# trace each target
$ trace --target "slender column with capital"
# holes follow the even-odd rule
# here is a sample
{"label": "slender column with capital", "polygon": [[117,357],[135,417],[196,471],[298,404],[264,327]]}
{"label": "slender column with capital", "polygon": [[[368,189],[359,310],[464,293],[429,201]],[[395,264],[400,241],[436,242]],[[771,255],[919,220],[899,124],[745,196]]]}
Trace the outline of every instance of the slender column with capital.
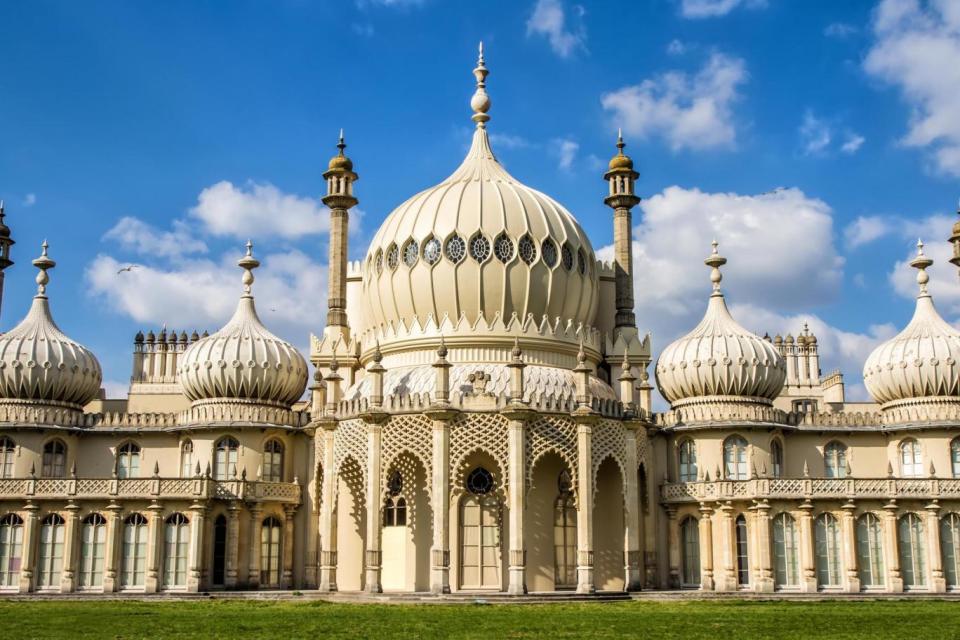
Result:
{"label": "slender column with capital", "polygon": [[[658,538],[657,532],[659,509],[659,483],[655,480],[653,468],[646,468],[646,509],[643,520],[644,534],[644,567],[645,575],[644,584],[647,589],[656,589],[660,584],[658,561]],[[648,445],[652,447],[652,442]]]}
{"label": "slender column with capital", "polygon": [[118,591],[119,587],[118,574],[118,566],[122,544],[122,529],[123,525],[121,517],[122,507],[115,503],[110,503],[107,508],[108,515],[107,520],[107,532],[104,567],[103,588],[103,593],[110,593]]}
{"label": "slender column with capital", "polygon": [[76,587],[76,578],[78,558],[77,549],[79,514],[79,506],[74,503],[69,503],[66,508],[67,514],[64,535],[63,562],[61,574],[60,591],[66,593],[74,591]]}
{"label": "slender column with capital", "polygon": [[733,507],[729,501],[718,505],[716,510],[718,518],[715,535],[720,549],[720,572],[716,579],[716,591],[736,591],[738,586],[735,562],[735,527],[732,515]]}
{"label": "slender column with capital", "polygon": [[257,503],[252,503],[249,508],[249,518],[248,571],[248,587],[252,589],[257,589],[260,585],[261,557],[262,516],[262,509],[261,505]]}
{"label": "slender column with capital", "polygon": [[675,506],[671,505],[667,507],[667,525],[668,567],[669,572],[668,579],[668,587],[674,589],[680,588],[681,584],[681,545],[678,514]]}
{"label": "slender column with capital", "polygon": [[324,592],[333,592],[337,590],[336,571],[337,567],[336,534],[337,524],[336,519],[335,504],[337,488],[337,477],[335,469],[334,445],[337,420],[327,419],[321,422],[322,434],[324,442],[323,469],[323,478],[321,490],[321,500],[319,522],[319,534],[321,547],[320,560],[320,571],[318,589]]}
{"label": "slender column with capital", "polygon": [[625,449],[626,485],[625,500],[626,504],[625,515],[624,557],[625,561],[625,582],[626,590],[631,591],[639,590],[642,584],[640,538],[639,500],[637,474],[638,465],[637,456],[637,430],[643,428],[639,422],[627,421],[625,425],[625,434],[624,445]]}
{"label": "slender column with capital", "polygon": [[593,424],[589,421],[581,421],[577,426],[578,455],[577,494],[577,593],[591,593],[595,592],[594,575],[593,516],[594,500],[592,450],[592,434]]}
{"label": "slender column with capital", "polygon": [[349,209],[359,203],[353,192],[353,183],[359,178],[353,171],[352,161],[343,154],[346,145],[341,131],[338,147],[339,153],[330,160],[328,170],[323,175],[327,182],[327,194],[321,199],[330,209],[328,296],[327,327],[347,327],[346,301],[348,232],[349,220]]}
{"label": "slender column with capital", "polygon": [[382,593],[381,578],[381,550],[380,545],[381,523],[381,460],[382,424],[370,422],[367,426],[368,445],[367,464],[366,517],[365,590],[369,593]]}
{"label": "slender column with capital", "polygon": [[239,517],[240,505],[236,502],[229,502],[227,509],[227,529],[224,586],[228,589],[236,588],[238,581],[239,555]]}
{"label": "slender column with capital", "polygon": [[800,587],[802,592],[817,592],[817,581],[815,569],[814,537],[812,512],[813,504],[806,500],[799,506],[800,512],[799,522],[800,536],[800,550],[801,580]]}
{"label": "slender column with capital", "polygon": [[194,592],[200,591],[203,586],[202,576],[203,572],[203,550],[205,543],[206,506],[200,503],[194,503],[190,509],[192,513],[190,533],[191,537],[189,552],[187,591]]}
{"label": "slender column with capital", "polygon": [[852,499],[843,505],[841,515],[841,527],[843,563],[845,576],[843,587],[846,592],[855,593],[860,591],[860,581],[857,568],[856,541],[856,530],[855,515],[856,505]]}
{"label": "slender column with capital", "polygon": [[283,568],[281,582],[281,589],[289,589],[293,587],[294,541],[294,517],[297,505],[284,505],[284,512]]}
{"label": "slender column with capital", "polygon": [[756,567],[754,589],[759,592],[774,592],[774,584],[771,551],[771,530],[770,505],[766,500],[762,500],[756,505],[754,520],[756,547],[753,554]]}
{"label": "slender column with capital", "polygon": [[712,591],[715,587],[713,565],[713,556],[712,511],[711,507],[705,503],[701,503],[700,508],[701,516],[699,520],[700,548],[701,583],[700,589],[703,591]]}
{"label": "slender column with capital", "polygon": [[609,162],[609,171],[603,176],[609,183],[609,195],[603,202],[614,210],[614,242],[616,327],[634,327],[636,323],[634,310],[632,248],[632,208],[641,201],[634,193],[634,184],[639,175],[634,169],[632,160],[623,153],[624,144],[622,135],[618,134],[618,153]]}
{"label": "slender column with capital", "polygon": [[925,508],[925,532],[927,540],[927,546],[930,586],[930,591],[937,593],[942,593],[946,591],[946,583],[943,570],[941,543],[939,533],[939,516],[940,506],[937,501],[933,499]]}
{"label": "slender column with capital", "polygon": [[24,508],[25,513],[23,539],[22,561],[19,584],[19,593],[27,593],[33,590],[35,570],[38,527],[38,512],[39,508],[36,504],[28,503]]}
{"label": "slender column with capital", "polygon": [[450,555],[449,550],[450,474],[449,469],[450,423],[455,414],[452,410],[443,407],[427,413],[432,420],[432,465],[433,537],[431,549],[430,591],[435,594],[450,593]]}
{"label": "slender column with capital", "polygon": [[526,558],[524,520],[526,485],[525,460],[525,435],[527,412],[521,408],[516,408],[505,412],[509,420],[508,433],[509,481],[508,492],[509,531],[509,575],[508,594],[521,595],[527,592],[526,579]]}
{"label": "slender column with capital", "polygon": [[884,543],[883,548],[884,558],[887,569],[887,590],[896,593],[903,593],[903,582],[901,574],[898,549],[896,512],[898,507],[895,500],[890,500],[883,508],[882,519]]}
{"label": "slender column with capital", "polygon": [[161,587],[160,573],[161,567],[163,540],[163,507],[158,503],[154,502],[147,508],[150,512],[149,525],[149,535],[145,587],[145,593],[157,593]]}

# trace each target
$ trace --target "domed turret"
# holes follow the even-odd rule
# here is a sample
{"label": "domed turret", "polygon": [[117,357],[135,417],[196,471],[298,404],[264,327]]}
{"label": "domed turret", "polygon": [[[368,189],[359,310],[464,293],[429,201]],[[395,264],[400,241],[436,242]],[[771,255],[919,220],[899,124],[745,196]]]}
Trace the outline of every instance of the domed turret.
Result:
{"label": "domed turret", "polygon": [[656,365],[656,378],[659,389],[674,409],[694,403],[714,402],[759,404],[769,406],[781,391],[786,377],[785,362],[774,345],[741,327],[729,313],[720,286],[722,276],[719,269],[727,260],[717,253],[717,243],[713,242],[713,254],[704,261],[712,269],[711,278],[713,289],[704,317],[694,330],[666,347],[661,354]]}
{"label": "domed turret", "polygon": [[79,410],[98,395],[102,379],[101,366],[92,352],[67,336],[59,329],[52,317],[46,292],[49,276],[47,271],[55,267],[55,262],[47,256],[48,244],[43,242],[41,256],[32,262],[40,270],[36,278],[38,291],[26,316],[18,325],[0,337],[0,404],[24,404],[57,407]]}
{"label": "domed turret", "polygon": [[302,396],[307,383],[307,364],[294,346],[270,333],[263,325],[257,315],[251,288],[254,278],[252,271],[260,265],[252,255],[252,244],[248,242],[246,255],[238,263],[244,270],[243,280],[244,290],[234,316],[222,329],[191,344],[180,358],[179,379],[185,396],[192,401],[193,406],[226,402],[236,402],[288,409]]}
{"label": "domed turret", "polygon": [[871,395],[884,411],[903,409],[905,417],[915,419],[936,416],[937,410],[928,411],[929,405],[954,405],[960,408],[960,333],[940,316],[927,289],[929,278],[926,269],[934,262],[923,253],[923,244],[918,241],[918,254],[909,264],[918,270],[917,281],[919,288],[914,315],[906,328],[896,336],[876,348],[867,359],[863,370],[864,382]]}

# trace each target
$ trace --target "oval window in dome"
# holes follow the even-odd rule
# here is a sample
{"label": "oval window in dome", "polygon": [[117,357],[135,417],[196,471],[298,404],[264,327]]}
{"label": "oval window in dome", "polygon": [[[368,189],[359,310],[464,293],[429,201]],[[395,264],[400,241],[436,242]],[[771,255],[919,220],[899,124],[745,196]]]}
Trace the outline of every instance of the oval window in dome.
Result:
{"label": "oval window in dome", "polygon": [[387,252],[387,264],[390,269],[396,269],[399,264],[399,250],[396,244],[391,244]]}
{"label": "oval window in dome", "polygon": [[413,267],[417,262],[419,255],[419,244],[414,240],[409,240],[404,247],[403,258],[404,263],[409,267]]}
{"label": "oval window in dome", "polygon": [[565,243],[562,247],[561,255],[562,259],[563,266],[566,270],[571,271],[574,266],[574,259],[572,250],[569,245]]}
{"label": "oval window in dome", "polygon": [[521,259],[524,262],[529,265],[535,261],[537,257],[536,247],[532,239],[529,235],[525,235],[518,241],[518,252]]}
{"label": "oval window in dome", "polygon": [[557,263],[558,255],[556,245],[551,239],[547,238],[543,242],[541,246],[541,255],[542,253],[544,263],[549,267],[554,267]]}
{"label": "oval window in dome", "polygon": [[513,258],[514,252],[514,247],[512,241],[504,234],[500,234],[497,238],[494,244],[494,252],[497,258],[503,263],[507,263]]}
{"label": "oval window in dome", "polygon": [[454,235],[447,240],[445,250],[447,258],[454,263],[459,263],[465,257],[466,251],[466,246],[463,238],[458,235]]}
{"label": "oval window in dome", "polygon": [[583,251],[579,249],[577,256],[578,266],[578,270],[581,275],[585,275],[587,265],[585,256]]}
{"label": "oval window in dome", "polygon": [[382,250],[378,249],[374,261],[375,269],[378,274],[382,272],[383,266],[383,255]]}
{"label": "oval window in dome", "polygon": [[483,262],[490,256],[490,243],[483,235],[478,235],[470,240],[470,255],[478,262]]}
{"label": "oval window in dome", "polygon": [[436,238],[432,237],[424,244],[423,252],[423,256],[428,264],[433,265],[437,263],[441,256],[441,246],[439,241]]}

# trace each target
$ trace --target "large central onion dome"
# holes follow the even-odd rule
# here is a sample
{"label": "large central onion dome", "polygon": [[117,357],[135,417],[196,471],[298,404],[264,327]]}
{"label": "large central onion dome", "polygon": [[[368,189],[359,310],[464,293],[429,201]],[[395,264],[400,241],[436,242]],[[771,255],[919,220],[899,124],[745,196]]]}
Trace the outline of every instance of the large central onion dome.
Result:
{"label": "large central onion dome", "polygon": [[660,355],[656,367],[656,380],[661,393],[671,404],[674,409],[687,405],[705,402],[727,402],[760,404],[769,406],[781,391],[786,377],[785,361],[771,343],[748,331],[736,322],[730,314],[719,286],[722,279],[719,267],[726,263],[726,259],[719,255],[714,241],[712,254],[704,262],[710,267],[713,290],[704,317],[693,331],[667,346]]}
{"label": "large central onion dome", "polygon": [[38,291],[26,316],[18,325],[0,337],[0,404],[27,404],[80,410],[86,404],[97,397],[102,379],[101,367],[93,352],[66,336],[58,327],[52,317],[46,292],[49,276],[46,272],[55,266],[55,262],[47,256],[48,245],[45,241],[42,246],[42,255],[32,262],[40,271],[37,276]]}
{"label": "large central onion dome", "polygon": [[256,312],[251,287],[254,280],[252,270],[260,265],[252,255],[252,244],[248,241],[246,254],[238,263],[244,270],[243,282],[244,290],[234,315],[222,329],[193,343],[180,358],[179,379],[184,394],[192,402],[194,407],[228,401],[288,409],[302,396],[308,379],[306,360],[293,345],[271,333],[261,322]]}
{"label": "large central onion dome", "polygon": [[472,323],[482,315],[488,323],[498,315],[507,323],[515,313],[522,321],[532,315],[538,324],[544,318],[592,326],[597,310],[598,280],[593,249],[584,231],[569,212],[552,198],[520,183],[507,172],[494,156],[486,128],[490,100],[485,91],[486,68],[482,50],[475,73],[478,88],[471,101],[476,129],[469,152],[460,167],[444,181],[411,197],[386,218],[373,240],[364,263],[364,297],[369,327],[412,323],[415,318],[422,326],[431,315],[438,324],[446,314],[454,322],[463,315]]}
{"label": "large central onion dome", "polygon": [[925,270],[934,262],[923,254],[923,244],[918,242],[918,254],[909,264],[918,270],[917,277],[919,288],[914,315],[905,329],[895,337],[877,347],[866,360],[863,373],[865,385],[873,398],[884,410],[915,407],[924,405],[960,403],[960,333],[940,316],[927,289],[929,277]]}

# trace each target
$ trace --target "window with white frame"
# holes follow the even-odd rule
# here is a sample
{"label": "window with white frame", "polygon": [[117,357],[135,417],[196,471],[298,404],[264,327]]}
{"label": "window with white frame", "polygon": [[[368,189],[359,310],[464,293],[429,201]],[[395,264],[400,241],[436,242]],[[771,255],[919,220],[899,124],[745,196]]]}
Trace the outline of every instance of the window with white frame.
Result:
{"label": "window with white frame", "polygon": [[36,576],[38,589],[59,587],[61,573],[63,566],[63,554],[65,538],[65,521],[59,514],[54,513],[45,517],[41,523]]}
{"label": "window with white frame", "polygon": [[122,445],[117,451],[117,470],[118,478],[122,479],[129,478],[134,478],[139,476],[141,450],[139,445],[129,442]]}
{"label": "window with white frame", "polygon": [[166,518],[164,542],[164,562],[163,585],[166,589],[186,587],[189,540],[189,521],[186,516],[181,513],[176,513]]}
{"label": "window with white frame", "polygon": [[0,588],[18,586],[22,562],[23,542],[23,521],[18,515],[10,513],[0,518]]}
{"label": "window with white frame", "polygon": [[957,438],[950,442],[950,450],[952,474],[954,478],[960,478],[960,438]]}
{"label": "window with white frame", "polygon": [[924,528],[922,520],[917,514],[909,513],[900,518],[898,522],[898,551],[904,588],[917,588],[926,586],[926,547],[924,537]]}
{"label": "window with white frame", "polygon": [[695,442],[687,438],[680,444],[679,451],[679,482],[696,482],[698,473]]}
{"label": "window with white frame", "polygon": [[872,513],[866,513],[858,518],[856,528],[857,562],[860,583],[863,588],[874,588],[884,586],[885,581],[884,570],[883,547],[882,528],[878,517]]}
{"label": "window with white frame", "polygon": [[59,438],[48,442],[44,445],[42,457],[42,477],[51,478],[61,478],[65,476],[66,466],[66,457],[67,451],[66,446]]}
{"label": "window with white frame", "polygon": [[724,442],[725,479],[730,480],[745,480],[749,478],[747,458],[747,443],[745,439],[739,436],[732,436]]}
{"label": "window with white frame", "polygon": [[841,479],[846,477],[847,473],[847,447],[842,443],[834,441],[827,444],[824,450],[824,458],[826,477]]}
{"label": "window with white frame", "polygon": [[0,437],[0,478],[12,478],[14,473],[15,443],[8,436]]}
{"label": "window with white frame", "polygon": [[129,516],[124,520],[120,583],[122,588],[139,588],[145,586],[146,559],[147,555],[148,523],[146,518],[137,512]]}
{"label": "window with white frame", "polygon": [[748,535],[746,519],[742,514],[737,517],[735,522],[736,540],[737,572],[737,581],[739,586],[747,586],[750,582],[749,564],[748,543]]}
{"label": "window with white frame", "polygon": [[681,524],[681,540],[683,557],[682,568],[682,583],[684,587],[700,587],[701,579],[700,555],[699,522],[694,517],[687,517]]}
{"label": "window with white frame", "polygon": [[798,537],[796,524],[794,518],[789,514],[784,512],[777,515],[773,520],[773,547],[775,587],[780,588],[791,588],[799,585],[799,576]]}
{"label": "window with white frame", "polygon": [[902,442],[899,447],[900,451],[901,473],[903,477],[923,477],[923,464],[921,451],[919,443],[913,439],[907,439]]}
{"label": "window with white frame", "polygon": [[271,439],[266,442],[264,446],[262,464],[262,481],[279,482],[283,480],[283,462],[284,448],[282,443],[276,439]]}
{"label": "window with white frame", "polygon": [[260,586],[277,587],[280,583],[280,571],[282,524],[278,519],[271,516],[263,521],[261,529],[261,563]]}
{"label": "window with white frame", "polygon": [[772,478],[780,478],[783,474],[783,448],[781,442],[778,440],[773,440],[771,444],[771,452],[772,474]]}
{"label": "window with white frame", "polygon": [[215,445],[214,477],[218,480],[228,480],[237,475],[237,467],[239,444],[235,438],[231,437],[220,438]]}
{"label": "window with white frame", "polygon": [[100,513],[92,513],[83,520],[81,531],[80,566],[78,576],[78,586],[82,589],[102,587],[106,546],[106,520]]}
{"label": "window with white frame", "polygon": [[822,588],[837,587],[841,585],[840,533],[837,519],[829,513],[824,513],[817,517],[815,524],[815,555],[816,571],[818,586]]}
{"label": "window with white frame", "polygon": [[960,548],[960,516],[956,513],[949,513],[940,520],[940,538],[944,577],[948,588],[955,589],[960,586]]}

